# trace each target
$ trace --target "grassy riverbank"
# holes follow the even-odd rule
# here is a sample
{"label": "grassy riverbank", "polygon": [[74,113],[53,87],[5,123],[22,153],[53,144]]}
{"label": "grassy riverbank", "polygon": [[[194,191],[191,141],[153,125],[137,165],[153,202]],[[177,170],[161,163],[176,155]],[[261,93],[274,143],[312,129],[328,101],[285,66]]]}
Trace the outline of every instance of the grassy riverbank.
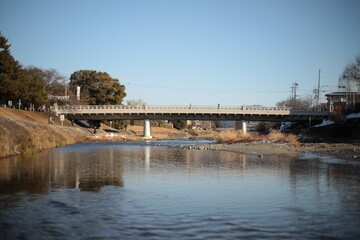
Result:
{"label": "grassy riverbank", "polygon": [[58,118],[53,116],[54,121],[54,125],[49,125],[48,122],[49,113],[32,112],[20,110],[1,108],[0,113],[0,157],[3,157],[20,154],[27,154],[37,152],[42,150],[71,144],[83,141],[87,137],[91,135],[91,133],[85,129],[71,126],[70,122],[66,121],[64,122],[64,126],[62,126]]}
{"label": "grassy riverbank", "polygon": [[[120,130],[116,133],[105,132],[104,129],[110,129],[105,124],[94,134],[92,129],[89,129],[71,125],[69,121],[65,120],[62,127],[58,117],[52,115],[53,121],[53,125],[48,125],[48,119],[51,113],[26,111],[22,110],[5,108],[0,108],[0,157],[3,157],[20,154],[28,154],[40,151],[44,149],[48,149],[81,142],[102,142],[125,141],[144,141],[141,137],[143,129],[141,126],[130,126],[126,131]],[[174,138],[187,138],[191,135],[186,132],[168,128],[152,127],[152,131],[153,139],[158,140]]]}
{"label": "grassy riverbank", "polygon": [[37,152],[42,150],[71,144],[83,141],[84,138],[90,135],[89,131],[87,131],[81,128],[57,126],[34,122],[9,118],[5,117],[0,117],[0,157],[3,157],[20,154],[27,154]]}
{"label": "grassy riverbank", "polygon": [[[118,133],[111,133],[101,130],[110,128],[104,125],[94,135],[92,129],[88,129],[75,126],[71,126],[70,121],[65,121],[62,127],[59,118],[53,116],[53,125],[48,124],[49,113],[27,111],[4,108],[0,108],[0,157],[4,157],[19,154],[27,154],[51,148],[82,142],[94,142],[135,141],[143,141],[142,136],[143,126],[129,126],[127,131],[119,130]],[[212,144],[204,146],[196,146],[191,148],[229,151],[260,155],[267,154],[294,155],[301,153],[308,152],[334,156],[339,158],[356,160],[360,160],[360,144],[354,144],[307,143],[300,143],[295,135],[289,134],[285,134],[275,131],[267,135],[251,134],[245,135],[240,131],[231,130],[221,131],[204,130],[188,131],[156,127],[152,127],[152,134],[154,140],[181,138],[208,139],[213,139],[217,140],[218,144]]]}

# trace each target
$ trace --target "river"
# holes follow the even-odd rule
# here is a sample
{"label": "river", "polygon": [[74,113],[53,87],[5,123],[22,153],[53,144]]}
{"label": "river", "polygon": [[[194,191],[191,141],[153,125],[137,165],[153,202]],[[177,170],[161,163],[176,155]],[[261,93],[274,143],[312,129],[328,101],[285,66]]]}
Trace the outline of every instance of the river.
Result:
{"label": "river", "polygon": [[216,151],[187,150],[179,148],[169,148],[168,145],[185,144],[194,144],[192,140],[182,140],[142,143],[92,143],[72,145],[43,152],[31,157],[15,157],[0,159],[0,239],[200,239],[360,239],[360,163],[326,158],[320,158],[310,155],[302,157],[262,156]]}

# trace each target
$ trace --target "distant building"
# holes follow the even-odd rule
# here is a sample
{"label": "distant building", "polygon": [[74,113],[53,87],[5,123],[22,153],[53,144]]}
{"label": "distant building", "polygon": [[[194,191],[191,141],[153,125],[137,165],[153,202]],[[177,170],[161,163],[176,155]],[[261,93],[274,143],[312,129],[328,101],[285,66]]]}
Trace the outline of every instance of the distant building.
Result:
{"label": "distant building", "polygon": [[345,112],[345,110],[352,110],[354,111],[359,108],[360,102],[360,93],[358,92],[334,92],[325,95],[327,99],[329,111],[332,112]]}

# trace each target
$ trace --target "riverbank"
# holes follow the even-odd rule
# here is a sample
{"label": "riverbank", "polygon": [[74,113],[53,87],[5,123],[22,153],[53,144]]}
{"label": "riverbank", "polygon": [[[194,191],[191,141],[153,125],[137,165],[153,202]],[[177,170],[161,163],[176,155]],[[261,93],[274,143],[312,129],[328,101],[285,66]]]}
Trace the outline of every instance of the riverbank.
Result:
{"label": "riverbank", "polygon": [[83,128],[51,125],[37,122],[16,119],[5,117],[0,117],[0,157],[4,157],[21,154],[28,154],[38,152],[42,150],[58,147],[81,142],[87,137],[91,135],[91,133]]}
{"label": "riverbank", "polygon": [[[0,108],[0,157],[37,152],[46,149],[58,147],[70,144],[85,142],[104,142],[127,141],[144,141],[141,137],[143,129],[142,126],[129,126],[128,131],[120,130],[116,133],[103,131],[111,128],[104,126],[94,134],[92,129],[83,128],[71,125],[71,122],[65,120],[62,127],[58,117],[53,116],[53,125],[48,124],[49,113],[25,111],[21,110]],[[202,145],[187,147],[193,149],[227,151],[258,155],[270,154],[287,155],[298,155],[302,153],[312,153],[332,156],[343,159],[360,161],[360,144],[328,143],[299,143],[294,135],[281,134],[277,132],[271,136],[253,135],[255,134],[243,135],[238,131],[227,131],[223,132],[198,130],[189,132],[166,128],[152,127],[153,140],[190,138],[211,139],[216,139],[224,143]]]}
{"label": "riverbank", "polygon": [[[107,130],[115,130],[103,124],[94,134],[94,129],[80,127],[76,125],[74,126],[67,120],[61,122],[59,118],[48,113],[44,112],[37,112],[6,108],[0,108],[0,158],[15,155],[24,154],[28,154],[41,151],[41,150],[59,147],[71,144],[86,142],[104,142],[127,141],[145,141],[141,138],[143,126],[129,126],[127,130],[116,130],[116,132],[106,131]],[[158,140],[174,138],[189,138],[190,134],[186,132],[168,128],[152,127],[153,140]],[[51,115],[53,124],[48,124],[48,120]]]}
{"label": "riverbank", "polygon": [[[80,127],[72,126],[71,121],[65,120],[62,124],[59,118],[48,113],[44,112],[36,112],[5,108],[0,108],[0,157],[5,157],[14,155],[35,153],[45,149],[49,149],[76,143],[83,142],[85,138],[91,136],[91,132],[86,129]],[[51,115],[53,124],[48,124],[48,120]]]}
{"label": "riverbank", "polygon": [[210,144],[197,145],[193,146],[183,146],[183,148],[191,149],[206,150],[210,150],[225,151],[249,154],[261,156],[264,155],[272,155],[295,156],[305,153],[314,153],[314,154],[330,156],[346,160],[353,160],[360,161],[360,144],[340,143],[329,144],[327,143],[304,143],[298,146],[294,146],[284,143],[277,143],[269,141],[257,141],[259,142],[224,144],[220,143]]}

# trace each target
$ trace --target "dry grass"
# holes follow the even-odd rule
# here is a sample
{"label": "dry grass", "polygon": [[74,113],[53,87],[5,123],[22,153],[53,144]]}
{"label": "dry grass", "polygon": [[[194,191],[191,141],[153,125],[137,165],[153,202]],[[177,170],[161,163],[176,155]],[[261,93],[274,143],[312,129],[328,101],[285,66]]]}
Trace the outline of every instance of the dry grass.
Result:
{"label": "dry grass", "polygon": [[[188,138],[189,136],[189,134],[188,134],[183,131],[178,130],[174,128],[165,128],[153,126],[151,128],[151,132],[153,139],[159,140],[168,139]],[[128,126],[127,130],[133,131],[134,132],[139,136],[143,135],[143,126]]]}
{"label": "dry grass", "polygon": [[257,134],[245,134],[240,130],[227,130],[219,132],[218,136],[216,136],[216,139],[221,143],[225,143],[232,144],[230,143],[249,142],[253,142],[261,140],[261,136]]}
{"label": "dry grass", "polygon": [[181,131],[177,133],[154,133],[152,134],[153,138],[154,139],[158,140],[171,139],[176,139],[189,138],[189,134],[188,134],[184,132]]}
{"label": "dry grass", "polygon": [[0,117],[0,157],[3,157],[16,154],[27,154],[50,148],[62,146],[79,142],[79,140],[90,134],[88,131],[75,127],[65,127],[57,126],[34,122],[2,117]]}
{"label": "dry grass", "polygon": [[192,130],[189,134],[193,135],[188,138],[195,139],[217,139],[217,137],[219,134],[218,132],[209,130]]}
{"label": "dry grass", "polygon": [[299,141],[297,139],[295,135],[291,134],[286,134],[282,133],[279,131],[273,131],[268,135],[268,139],[276,142],[283,143],[287,143],[292,146],[299,146],[301,145]]}
{"label": "dry grass", "polygon": [[[264,141],[269,140],[280,143],[286,143],[292,146],[299,146],[301,145],[294,134],[286,134],[282,133],[279,131],[274,131],[269,134],[270,135],[250,134],[243,134],[243,132],[239,130],[224,130],[226,131],[216,132],[209,132],[209,135],[203,134],[200,138],[215,139],[220,143],[225,143],[230,144],[234,143],[249,142]],[[198,138],[200,137],[192,137],[194,138]]]}
{"label": "dry grass", "polygon": [[[15,119],[28,121],[46,124],[48,123],[48,119],[51,115],[52,116],[54,125],[61,125],[61,121],[60,121],[59,117],[49,114],[51,113],[44,112],[28,111],[16,109],[4,108],[0,107],[0,117],[6,117]],[[64,126],[71,126],[71,122],[65,119],[63,123]]]}

